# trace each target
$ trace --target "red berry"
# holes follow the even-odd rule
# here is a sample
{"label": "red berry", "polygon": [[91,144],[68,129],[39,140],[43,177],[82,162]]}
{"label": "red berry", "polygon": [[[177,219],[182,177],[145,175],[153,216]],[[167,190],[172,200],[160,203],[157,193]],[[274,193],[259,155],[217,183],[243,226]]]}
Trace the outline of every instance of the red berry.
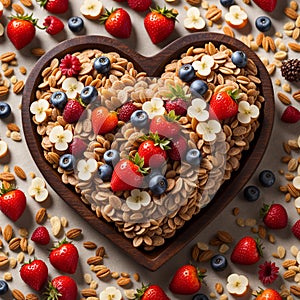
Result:
{"label": "red berry", "polygon": [[87,144],[82,139],[78,137],[74,137],[72,142],[70,143],[69,148],[69,153],[73,154],[76,157],[78,157],[82,155],[83,153],[87,148]]}
{"label": "red berry", "polygon": [[64,23],[58,18],[54,16],[47,16],[44,20],[43,24],[46,28],[46,32],[51,35],[55,35],[62,31],[64,28]]}
{"label": "red berry", "polygon": [[138,109],[132,102],[127,102],[121,107],[118,113],[118,118],[120,121],[127,122],[129,121],[132,114],[132,113]]}
{"label": "red berry", "polygon": [[69,0],[37,0],[37,2],[39,2],[41,7],[43,7],[48,11],[54,14],[61,14],[67,12],[69,7]]}
{"label": "red berry", "polygon": [[258,271],[260,281],[265,285],[271,284],[272,283],[277,279],[278,275],[279,268],[276,266],[274,262],[269,261],[265,261],[263,264],[259,265],[259,273]]}
{"label": "red berry", "polygon": [[73,99],[72,99],[68,101],[65,107],[63,112],[63,116],[64,120],[68,123],[74,123],[78,121],[84,111],[84,107],[77,101]]}
{"label": "red berry", "polygon": [[50,241],[50,236],[48,231],[46,227],[44,226],[40,226],[36,228],[32,234],[31,239],[33,241],[39,244],[43,245],[47,245]]}
{"label": "red berry", "polygon": [[296,238],[300,239],[300,220],[299,220],[297,221],[296,221],[292,227],[292,232]]}
{"label": "red berry", "polygon": [[128,3],[129,7],[136,11],[146,11],[151,6],[152,2],[152,0],[128,0]]}
{"label": "red berry", "polygon": [[284,111],[281,117],[281,121],[288,123],[297,123],[300,119],[300,111],[296,108],[292,106],[288,106]]}
{"label": "red berry", "polygon": [[169,112],[173,110],[177,116],[182,116],[186,115],[188,106],[186,101],[180,98],[178,98],[174,100],[170,100],[166,101],[166,105],[165,105],[167,112]]}
{"label": "red berry", "polygon": [[288,223],[288,215],[285,208],[280,204],[276,204],[268,205],[265,204],[261,210],[261,212],[260,212],[263,217],[263,221],[268,228],[275,229],[282,229],[286,227]]}
{"label": "red berry", "polygon": [[61,60],[60,65],[60,69],[63,75],[65,75],[68,77],[70,77],[78,75],[81,69],[81,64],[78,58],[77,57],[70,54],[68,54]]}
{"label": "red berry", "polygon": [[187,149],[187,143],[184,137],[180,136],[171,141],[170,146],[170,148],[172,149],[168,150],[168,154],[171,159],[177,161],[183,160],[185,156]]}

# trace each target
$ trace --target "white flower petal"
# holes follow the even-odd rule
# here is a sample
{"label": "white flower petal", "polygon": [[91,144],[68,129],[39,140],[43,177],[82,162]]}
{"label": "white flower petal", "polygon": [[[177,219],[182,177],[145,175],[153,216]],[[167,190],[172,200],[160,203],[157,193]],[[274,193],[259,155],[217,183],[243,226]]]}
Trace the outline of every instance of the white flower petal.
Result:
{"label": "white flower petal", "polygon": [[246,101],[241,101],[240,103],[239,101],[238,107],[238,111],[242,113],[244,113],[248,111],[249,111],[250,107],[250,104]]}
{"label": "white flower petal", "polygon": [[31,185],[32,186],[29,186],[28,190],[28,194],[32,197],[34,197],[36,193],[36,188]]}
{"label": "white flower petal", "polygon": [[56,143],[58,139],[58,138],[62,133],[63,135],[63,127],[60,125],[53,127],[49,135],[49,139],[51,143]]}
{"label": "white flower petal", "polygon": [[126,200],[126,203],[128,207],[132,210],[139,210],[141,208],[141,204],[140,201],[136,201],[136,198],[134,197],[129,196]]}
{"label": "white flower petal", "polygon": [[35,114],[35,118],[36,122],[41,123],[46,119],[47,115],[45,111],[38,113]]}
{"label": "white flower petal", "polygon": [[45,188],[41,188],[35,195],[35,197],[34,197],[37,202],[42,202],[46,200],[48,198],[49,194],[48,190]]}
{"label": "white flower petal", "polygon": [[32,187],[39,188],[44,188],[46,185],[45,181],[41,178],[40,177],[36,177],[32,180],[31,185]]}
{"label": "white flower petal", "polygon": [[67,143],[71,142],[73,138],[73,135],[71,131],[69,130],[64,130],[64,134],[65,140]]}
{"label": "white flower petal", "polygon": [[212,132],[213,131],[215,133],[219,133],[222,129],[222,128],[219,122],[215,120],[209,120],[208,123],[208,125]]}
{"label": "white flower petal", "polygon": [[65,141],[59,141],[55,143],[55,148],[59,151],[64,151],[68,149],[68,143]]}
{"label": "white flower petal", "polygon": [[131,196],[135,198],[139,197],[140,195],[140,190],[138,189],[133,189],[131,192]]}
{"label": "white flower petal", "polygon": [[200,15],[200,11],[199,9],[195,7],[192,7],[188,9],[187,13],[187,17],[192,18],[198,18]]}
{"label": "white flower petal", "polygon": [[82,159],[78,161],[77,165],[77,169],[80,173],[80,171],[84,171],[86,167],[86,161],[83,159]]}
{"label": "white flower petal", "polygon": [[151,199],[150,195],[145,191],[142,191],[140,194],[141,200],[140,202],[142,206],[147,206],[149,203],[150,205]]}
{"label": "white flower petal", "polygon": [[250,114],[252,118],[256,118],[258,117],[260,112],[259,113],[259,108],[255,105],[251,105],[250,108]]}
{"label": "white flower petal", "polygon": [[212,56],[208,55],[205,55],[201,58],[201,62],[205,63],[209,68],[212,68],[214,65],[214,60]]}
{"label": "white flower petal", "polygon": [[238,121],[242,123],[242,124],[246,124],[250,123],[251,119],[251,116],[248,114],[242,113],[238,113],[237,116]]}
{"label": "white flower petal", "polygon": [[78,176],[79,179],[83,181],[86,181],[91,180],[89,179],[93,176],[92,175],[90,172],[86,171],[79,171]]}
{"label": "white flower petal", "polygon": [[94,159],[90,158],[89,160],[88,158],[86,165],[87,163],[88,170],[91,172],[95,172],[97,170],[98,166],[97,161]]}
{"label": "white flower petal", "polygon": [[203,140],[206,140],[204,141],[210,142],[214,141],[216,137],[215,133],[204,133],[203,136]]}

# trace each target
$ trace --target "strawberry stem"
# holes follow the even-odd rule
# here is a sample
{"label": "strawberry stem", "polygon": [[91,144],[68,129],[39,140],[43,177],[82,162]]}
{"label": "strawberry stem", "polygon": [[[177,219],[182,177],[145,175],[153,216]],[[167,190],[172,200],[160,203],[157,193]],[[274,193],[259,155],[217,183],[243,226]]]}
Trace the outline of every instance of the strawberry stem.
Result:
{"label": "strawberry stem", "polygon": [[145,135],[140,138],[145,141],[150,140],[154,142],[154,146],[158,146],[163,150],[167,150],[171,149],[169,145],[170,144],[170,140],[165,138],[161,138],[156,131],[156,133],[154,133],[151,132],[147,135]]}
{"label": "strawberry stem", "polygon": [[170,19],[174,19],[174,21],[177,21],[176,16],[177,18],[178,12],[174,9],[168,9],[165,7],[161,8],[160,6],[156,6],[156,8],[155,9],[151,8],[150,7],[151,12],[157,12]]}
{"label": "strawberry stem", "polygon": [[44,28],[46,27],[40,27],[38,24],[38,20],[40,19],[34,18],[33,17],[33,13],[29,14],[31,15],[25,14],[27,15],[16,14],[18,15],[12,15],[9,17],[11,20],[15,19],[19,20],[23,20],[31,22],[34,26],[42,30],[46,29]]}

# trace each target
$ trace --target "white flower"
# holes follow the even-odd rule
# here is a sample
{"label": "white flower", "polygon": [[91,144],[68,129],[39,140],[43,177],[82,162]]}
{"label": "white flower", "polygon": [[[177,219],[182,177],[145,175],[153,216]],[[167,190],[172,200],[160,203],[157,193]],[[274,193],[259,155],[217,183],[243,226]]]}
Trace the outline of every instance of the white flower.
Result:
{"label": "white flower", "polygon": [[205,121],[207,120],[209,116],[209,112],[206,110],[207,104],[205,101],[199,98],[194,98],[191,103],[192,105],[188,107],[187,113],[191,118],[195,118],[199,121]]}
{"label": "white flower", "polygon": [[293,183],[293,185],[296,189],[300,189],[300,175],[296,176],[295,176],[292,183]]}
{"label": "white flower", "polygon": [[91,178],[92,174],[93,173],[95,172],[98,166],[97,161],[94,159],[91,158],[86,161],[85,159],[80,160],[77,165],[78,175],[78,177],[80,180],[87,181]]}
{"label": "white flower", "polygon": [[229,293],[231,294],[238,295],[236,296],[242,295],[247,291],[249,282],[248,281],[247,277],[243,275],[239,275],[235,273],[232,274],[227,277],[227,283],[226,287]]}
{"label": "white flower", "polygon": [[70,98],[74,99],[78,96],[76,95],[79,94],[84,87],[84,84],[76,79],[75,77],[69,77],[64,80],[62,84],[62,88],[65,92],[69,99]]}
{"label": "white flower", "polygon": [[201,57],[201,61],[196,61],[192,63],[193,68],[201,75],[203,76],[207,76],[211,73],[211,69],[214,65],[214,59],[209,55],[204,55]]}
{"label": "white flower", "polygon": [[50,133],[49,138],[50,142],[55,144],[55,149],[57,149],[59,151],[63,151],[67,150],[68,146],[68,142],[69,143],[72,141],[73,135],[71,131],[69,130],[64,130],[64,128],[60,125],[54,127],[53,128]]}
{"label": "white flower", "polygon": [[142,109],[148,114],[149,118],[150,119],[151,119],[158,115],[163,115],[165,111],[164,105],[164,101],[160,98],[152,98],[151,101],[148,101],[144,103],[143,102]]}
{"label": "white flower", "polygon": [[103,9],[103,6],[101,1],[97,0],[84,0],[82,5],[80,7],[80,11],[82,14],[84,16],[89,19],[90,19],[94,20],[99,18]]}
{"label": "white flower", "polygon": [[100,300],[120,300],[122,299],[122,295],[119,289],[116,288],[112,286],[110,286],[108,287],[100,293]]}
{"label": "white flower", "polygon": [[187,12],[187,16],[184,20],[184,27],[191,30],[200,30],[204,28],[205,26],[205,22],[201,16],[200,15],[200,11],[199,9],[195,7],[190,7]]}
{"label": "white flower", "polygon": [[31,103],[30,108],[30,112],[35,115],[35,120],[39,123],[43,122],[46,119],[47,115],[46,111],[48,110],[50,105],[48,101],[44,99],[40,99],[37,101],[35,101]]}
{"label": "white flower", "polygon": [[151,199],[150,195],[147,192],[143,191],[142,192],[138,189],[135,189],[131,191],[131,196],[130,196],[126,199],[126,203],[129,208],[133,210],[138,210],[142,207],[140,206],[146,206],[150,203]]}
{"label": "white flower", "polygon": [[253,118],[257,118],[259,115],[259,110],[257,106],[252,104],[251,106],[247,101],[241,101],[238,106],[238,113],[237,118],[241,123],[246,124],[250,123],[252,117]]}
{"label": "white flower", "polygon": [[47,188],[46,190],[46,185],[45,181],[41,178],[37,177],[35,177],[32,181],[30,186],[29,187],[28,192],[30,196],[34,198],[37,202],[41,202],[45,201],[48,197],[49,194]]}
{"label": "white flower", "polygon": [[245,11],[241,9],[241,7],[237,5],[233,5],[229,7],[229,12],[225,14],[225,20],[228,24],[234,28],[241,28],[245,26],[247,22],[248,18],[248,17]]}
{"label": "white flower", "polygon": [[219,133],[221,130],[221,126],[219,122],[215,120],[210,120],[207,122],[199,122],[196,128],[196,132],[202,135],[203,140],[210,142],[216,139],[216,133]]}

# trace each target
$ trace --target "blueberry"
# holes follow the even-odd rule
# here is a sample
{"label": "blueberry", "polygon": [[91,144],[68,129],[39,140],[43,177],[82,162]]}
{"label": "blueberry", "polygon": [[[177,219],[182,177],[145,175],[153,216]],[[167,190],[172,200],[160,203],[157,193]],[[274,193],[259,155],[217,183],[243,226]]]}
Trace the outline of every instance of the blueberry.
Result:
{"label": "blueberry", "polygon": [[203,81],[199,79],[194,81],[193,81],[190,86],[190,90],[193,95],[197,97],[204,95],[207,91],[208,90],[208,86],[207,86],[206,82]]}
{"label": "blueberry", "polygon": [[213,270],[218,271],[223,271],[227,266],[227,260],[225,256],[220,254],[216,254],[218,255],[213,256],[210,261],[210,264]]}
{"label": "blueberry", "polygon": [[71,154],[65,154],[61,156],[59,161],[59,165],[63,170],[68,171],[72,171],[74,169],[75,163],[75,157]]}
{"label": "blueberry", "polygon": [[134,126],[140,129],[145,128],[149,125],[149,118],[147,113],[143,110],[137,110],[131,115],[130,120],[133,126]]}
{"label": "blueberry", "polygon": [[255,22],[256,27],[259,31],[264,32],[268,31],[271,27],[272,26],[272,22],[270,18],[266,16],[261,16],[257,18]]}
{"label": "blueberry", "polygon": [[192,299],[193,300],[209,300],[209,299],[205,294],[199,293],[200,294],[195,294]]}
{"label": "blueberry", "polygon": [[84,27],[84,22],[82,18],[78,16],[74,16],[68,19],[68,26],[69,28],[72,32],[77,33],[81,31]]}
{"label": "blueberry", "polygon": [[234,0],[220,0],[220,4],[225,7],[229,7],[234,4]]}
{"label": "blueberry", "polygon": [[53,93],[50,98],[50,102],[51,102],[53,106],[61,110],[63,110],[68,100],[68,98],[66,94],[64,92],[60,91],[57,91]]}
{"label": "blueberry", "polygon": [[8,290],[8,285],[6,281],[2,280],[0,280],[0,295],[4,295]]}
{"label": "blueberry", "polygon": [[4,119],[8,117],[10,114],[11,113],[11,109],[10,105],[5,102],[0,102],[0,119]]}
{"label": "blueberry", "polygon": [[263,187],[271,187],[275,182],[275,176],[273,172],[269,170],[263,170],[259,175],[259,181]]}
{"label": "blueberry", "polygon": [[85,86],[82,90],[80,94],[80,97],[83,104],[87,105],[91,103],[92,101],[96,100],[98,96],[98,92],[96,88],[93,86]]}
{"label": "blueberry", "polygon": [[159,195],[163,194],[166,190],[168,186],[167,179],[162,175],[156,175],[152,177],[151,177],[149,181],[149,188],[154,195]]}
{"label": "blueberry", "polygon": [[112,165],[110,166],[115,166],[120,159],[120,154],[117,150],[111,149],[105,152],[103,156],[104,160],[106,163],[107,164]]}
{"label": "blueberry", "polygon": [[258,199],[260,195],[260,190],[258,189],[259,188],[253,185],[249,185],[251,186],[247,186],[244,190],[244,197],[246,200],[251,202],[254,201],[258,200]]}
{"label": "blueberry", "polygon": [[178,74],[180,79],[185,82],[190,82],[195,76],[195,71],[192,65],[190,64],[185,64],[179,69],[179,73]]}
{"label": "blueberry", "polygon": [[94,67],[97,72],[101,74],[104,74],[109,72],[111,68],[111,63],[109,58],[105,56],[100,56],[94,60]]}
{"label": "blueberry", "polygon": [[199,166],[201,162],[202,158],[201,152],[197,149],[196,148],[194,149],[190,149],[186,154],[186,162],[190,164],[191,165],[195,166]]}
{"label": "blueberry", "polygon": [[233,53],[231,57],[232,63],[236,65],[239,68],[244,68],[247,64],[248,59],[247,58],[246,54],[242,51],[238,50]]}
{"label": "blueberry", "polygon": [[98,169],[98,174],[101,180],[102,179],[104,181],[110,181],[110,180],[112,176],[113,170],[112,166],[107,164],[105,164],[101,165]]}

